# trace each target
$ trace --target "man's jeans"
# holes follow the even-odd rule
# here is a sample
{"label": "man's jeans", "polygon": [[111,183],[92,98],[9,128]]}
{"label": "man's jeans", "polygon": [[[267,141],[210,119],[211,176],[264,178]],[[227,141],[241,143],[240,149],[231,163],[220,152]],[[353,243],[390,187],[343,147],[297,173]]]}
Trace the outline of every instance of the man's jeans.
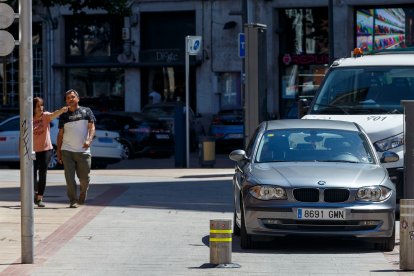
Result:
{"label": "man's jeans", "polygon": [[71,204],[76,203],[78,199],[77,194],[77,187],[75,178],[75,174],[79,178],[80,186],[80,193],[86,194],[89,188],[91,163],[91,157],[90,153],[74,152],[62,150],[62,159],[64,167],[64,172],[66,181],[67,189],[67,195],[69,199]]}

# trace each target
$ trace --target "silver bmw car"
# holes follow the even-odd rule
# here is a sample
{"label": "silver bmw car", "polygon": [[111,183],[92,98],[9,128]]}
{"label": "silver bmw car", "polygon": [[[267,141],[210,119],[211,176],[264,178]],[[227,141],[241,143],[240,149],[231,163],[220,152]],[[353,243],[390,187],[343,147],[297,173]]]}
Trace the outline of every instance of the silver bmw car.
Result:
{"label": "silver bmw car", "polygon": [[356,123],[328,120],[287,120],[264,121],[259,125],[246,150],[235,150],[230,153],[230,159],[236,162],[233,180],[234,190],[234,234],[241,236],[241,248],[252,248],[255,236],[270,236],[281,237],[295,235],[361,238],[374,242],[377,249],[385,251],[392,251],[395,244],[395,220],[396,198],[395,185],[390,181],[387,171],[380,163],[397,161],[399,156],[392,152],[384,152],[380,159],[364,130]]}

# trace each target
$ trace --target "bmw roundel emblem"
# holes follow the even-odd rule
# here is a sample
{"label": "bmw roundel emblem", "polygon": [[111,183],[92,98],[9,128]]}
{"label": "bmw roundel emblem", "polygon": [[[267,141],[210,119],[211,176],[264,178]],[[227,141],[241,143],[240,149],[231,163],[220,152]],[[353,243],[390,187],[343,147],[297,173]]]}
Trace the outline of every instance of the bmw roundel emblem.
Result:
{"label": "bmw roundel emblem", "polygon": [[316,183],[319,185],[324,185],[327,183],[325,181],[321,180]]}

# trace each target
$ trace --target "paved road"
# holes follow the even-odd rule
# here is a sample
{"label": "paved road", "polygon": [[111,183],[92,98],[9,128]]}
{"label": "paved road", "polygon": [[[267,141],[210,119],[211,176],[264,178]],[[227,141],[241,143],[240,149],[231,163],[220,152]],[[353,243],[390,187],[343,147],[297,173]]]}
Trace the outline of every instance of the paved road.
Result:
{"label": "paved road", "polygon": [[[153,275],[405,275],[398,268],[398,245],[393,252],[387,253],[376,251],[369,244],[337,240],[293,239],[259,244],[259,248],[252,250],[242,250],[239,245],[239,238],[234,236],[232,260],[242,268],[210,268],[208,247],[209,221],[213,219],[232,219],[232,191],[231,182],[232,168],[210,168],[179,169],[169,168],[147,169],[113,169],[93,171],[89,198],[86,205],[76,209],[68,208],[62,171],[50,171],[45,201],[48,207],[41,209],[35,208],[35,265],[22,265],[20,261],[20,229],[19,170],[0,170],[0,275]],[[148,163],[140,165],[146,168]]]}

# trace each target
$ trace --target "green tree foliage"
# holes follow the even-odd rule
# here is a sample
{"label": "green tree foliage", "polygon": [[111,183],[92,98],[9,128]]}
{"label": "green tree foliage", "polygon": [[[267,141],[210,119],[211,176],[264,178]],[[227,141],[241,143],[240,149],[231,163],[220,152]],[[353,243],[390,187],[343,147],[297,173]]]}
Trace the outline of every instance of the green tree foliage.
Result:
{"label": "green tree foliage", "polygon": [[59,6],[64,6],[68,5],[70,10],[72,10],[74,14],[84,14],[84,9],[104,9],[110,14],[114,15],[129,16],[131,12],[130,7],[130,1],[126,0],[80,0],[82,1],[76,0],[40,0],[41,4],[46,7]]}

